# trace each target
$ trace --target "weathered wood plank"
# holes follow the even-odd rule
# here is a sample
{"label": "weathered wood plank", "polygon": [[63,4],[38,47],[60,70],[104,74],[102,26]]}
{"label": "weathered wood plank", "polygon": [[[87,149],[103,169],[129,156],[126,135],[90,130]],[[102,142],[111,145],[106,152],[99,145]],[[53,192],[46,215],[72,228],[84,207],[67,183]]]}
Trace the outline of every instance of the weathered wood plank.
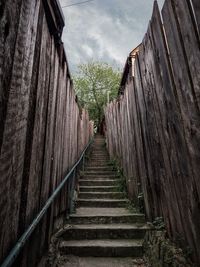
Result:
{"label": "weathered wood plank", "polygon": [[[1,151],[1,159],[5,157],[4,155],[9,154],[7,161],[8,167],[4,169],[1,175],[1,181],[3,188],[6,186],[5,191],[6,189],[3,199],[7,205],[4,205],[4,209],[6,209],[6,213],[0,218],[3,220],[0,241],[2,248],[0,258],[4,257],[15,241],[18,237],[19,216],[21,200],[21,191],[24,158],[26,134],[27,128],[26,124],[28,113],[28,102],[30,91],[31,73],[32,73],[34,49],[35,43],[35,30],[37,26],[38,14],[38,4],[35,5],[35,1],[28,1],[22,4],[21,13],[19,14],[19,22],[16,41],[14,49],[15,49],[14,54],[12,50],[13,59],[13,63],[11,75],[10,87],[4,89],[9,91],[9,99],[4,99],[7,103],[2,103],[7,105],[6,112],[3,119],[5,123],[3,129],[4,130],[3,135]],[[29,39],[31,32],[31,27],[33,27],[32,35],[33,39]],[[19,3],[18,9],[21,4]],[[14,39],[11,38],[10,41]]]}
{"label": "weathered wood plank", "polygon": [[[163,9],[163,15],[164,25],[168,42],[174,76],[174,80],[176,87],[177,97],[180,107],[180,111],[182,118],[182,122],[184,129],[184,136],[186,144],[186,152],[182,151],[179,156],[180,160],[181,168],[184,172],[183,180],[186,185],[186,189],[184,190],[183,195],[187,194],[192,204],[186,203],[187,209],[183,208],[179,208],[184,212],[183,223],[186,235],[191,247],[196,247],[196,251],[199,246],[198,240],[194,241],[199,234],[198,228],[196,225],[200,218],[196,214],[196,218],[194,221],[194,213],[196,213],[198,199],[196,197],[192,192],[196,191],[199,197],[199,184],[198,180],[199,170],[199,152],[200,154],[199,140],[200,136],[197,129],[199,129],[199,105],[198,96],[200,87],[198,78],[200,67],[198,41],[196,37],[194,29],[187,5],[186,1],[178,2],[167,1]],[[182,68],[177,68],[177,64],[181,64]],[[186,225],[191,224],[191,229]],[[171,33],[171,27],[173,27],[173,31]],[[193,206],[192,211],[190,206]],[[194,225],[190,223],[193,221]]]}
{"label": "weathered wood plank", "polygon": [[193,10],[195,15],[195,21],[196,19],[198,29],[197,30],[199,34],[200,37],[200,2],[197,0],[191,0],[191,1],[190,3],[190,0],[186,0],[188,1],[188,5],[190,5],[190,4],[192,1],[192,10],[193,8],[192,12]]}

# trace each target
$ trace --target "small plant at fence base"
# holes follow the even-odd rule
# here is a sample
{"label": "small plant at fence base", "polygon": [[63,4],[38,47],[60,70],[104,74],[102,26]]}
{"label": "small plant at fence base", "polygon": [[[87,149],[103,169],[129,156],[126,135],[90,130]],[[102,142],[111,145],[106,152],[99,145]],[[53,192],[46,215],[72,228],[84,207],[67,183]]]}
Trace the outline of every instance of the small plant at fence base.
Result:
{"label": "small plant at fence base", "polygon": [[196,265],[191,262],[190,258],[192,251],[188,246],[186,250],[177,245],[177,243],[169,239],[167,232],[165,229],[165,225],[162,217],[158,217],[154,220],[153,224],[155,228],[150,231],[146,233],[143,245],[144,247],[145,257],[147,260],[150,266],[155,266],[159,267],[163,266],[170,267],[197,267]]}
{"label": "small plant at fence base", "polygon": [[163,217],[156,217],[153,222],[153,224],[156,230],[164,230],[165,228],[165,223]]}
{"label": "small plant at fence base", "polygon": [[177,246],[181,247],[185,258],[188,259],[190,259],[192,257],[193,251],[191,248],[192,247],[186,246],[185,247],[186,241],[182,235],[178,233],[177,233],[176,237],[174,241]]}
{"label": "small plant at fence base", "polygon": [[[117,185],[118,187],[118,191],[120,192],[124,192],[124,196],[126,196],[128,195],[127,186],[127,182],[126,184],[127,179],[124,174],[123,172],[123,168],[120,167],[119,160],[115,158],[112,158],[108,163],[109,166],[112,166],[112,169],[116,171],[118,175],[119,181]],[[138,199],[137,203],[134,203],[134,202],[130,200],[127,205],[127,209],[134,212],[135,211],[144,213],[145,208],[144,207],[144,196],[143,192],[142,192],[138,194]],[[140,189],[141,191],[141,188]]]}
{"label": "small plant at fence base", "polygon": [[131,212],[139,212],[139,210],[137,206],[135,206],[135,204],[131,201],[129,201],[127,205],[127,209]]}
{"label": "small plant at fence base", "polygon": [[119,180],[117,184],[118,190],[120,192],[124,192],[124,194],[128,194],[127,193],[126,178],[123,173],[123,169],[119,167],[118,160],[116,159],[111,159],[108,163],[109,166],[112,166],[112,169],[116,171],[117,173],[118,180]]}
{"label": "small plant at fence base", "polygon": [[144,193],[142,192],[141,191],[138,195],[138,204],[140,212],[145,213],[144,197]]}
{"label": "small plant at fence base", "polygon": [[[119,160],[113,158],[109,161],[108,165],[113,167],[111,168],[116,171],[118,176],[119,180],[117,184],[118,190],[120,192],[124,192],[124,196],[127,196],[128,194],[127,189],[127,185],[126,183],[127,179],[125,175],[124,176],[123,168],[120,167]],[[138,197],[138,206],[130,200],[129,201],[127,205],[127,209],[132,212],[144,212],[144,197],[143,193],[140,193]]]}

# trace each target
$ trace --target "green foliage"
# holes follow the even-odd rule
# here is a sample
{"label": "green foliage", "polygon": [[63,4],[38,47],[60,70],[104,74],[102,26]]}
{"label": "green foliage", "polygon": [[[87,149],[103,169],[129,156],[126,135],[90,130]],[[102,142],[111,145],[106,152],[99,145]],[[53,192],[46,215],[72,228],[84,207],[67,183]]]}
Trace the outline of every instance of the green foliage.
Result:
{"label": "green foliage", "polygon": [[105,63],[95,62],[88,62],[90,63],[78,65],[79,72],[73,77],[76,93],[78,95],[79,101],[82,107],[85,107],[89,111],[90,119],[94,121],[95,125],[98,127],[103,117],[103,108],[106,103],[116,98],[118,91],[121,77],[121,73]]}
{"label": "green foliage", "polygon": [[140,212],[138,208],[138,206],[137,208],[133,202],[129,200],[128,204],[127,205],[127,209],[131,212]]}
{"label": "green foliage", "polygon": [[165,229],[165,225],[163,217],[156,217],[154,221],[153,220],[153,225],[154,225],[156,230],[164,230]]}
{"label": "green foliage", "polygon": [[119,192],[123,192],[125,197],[126,193],[127,195],[127,191],[126,178],[123,173],[123,169],[119,167],[118,160],[113,158],[114,159],[111,159],[108,163],[109,166],[112,166],[113,170],[115,170],[117,173],[118,178],[117,189]]}

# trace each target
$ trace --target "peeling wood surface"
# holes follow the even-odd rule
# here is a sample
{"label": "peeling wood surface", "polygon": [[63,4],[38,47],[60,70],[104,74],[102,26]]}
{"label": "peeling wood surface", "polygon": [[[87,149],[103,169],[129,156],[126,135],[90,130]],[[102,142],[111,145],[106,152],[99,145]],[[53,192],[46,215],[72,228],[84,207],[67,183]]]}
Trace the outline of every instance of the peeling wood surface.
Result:
{"label": "peeling wood surface", "polygon": [[111,103],[106,107],[105,112],[107,145],[111,156],[118,158],[127,178],[128,191],[130,196],[134,201],[138,202],[138,194],[142,191],[144,195],[145,210],[148,219],[152,220],[159,216],[163,216],[170,236],[175,240],[180,239],[180,246],[188,246],[192,248],[194,260],[200,262],[199,253],[200,241],[200,184],[199,180],[200,166],[200,119],[199,104],[200,82],[200,65],[199,20],[200,16],[199,1],[175,0],[166,0],[162,12],[163,25],[157,3],[155,3],[152,17],[135,62],[134,73],[134,79],[127,78],[124,93],[118,100]]}
{"label": "peeling wood surface", "polygon": [[[0,248],[0,262],[3,260],[20,236],[24,232],[55,189],[78,158],[92,134],[92,126],[86,111],[80,111],[77,105],[65,55],[63,45],[57,43],[58,33],[52,34],[51,24],[48,23],[48,14],[42,0],[31,0],[23,1],[19,0],[9,1],[2,0],[0,5],[1,9],[0,14],[0,196]],[[30,241],[26,246],[18,262],[18,266],[34,266],[43,254],[51,235],[55,219],[69,209],[68,196],[68,186],[66,186],[43,219]],[[58,16],[58,9],[54,21]]]}

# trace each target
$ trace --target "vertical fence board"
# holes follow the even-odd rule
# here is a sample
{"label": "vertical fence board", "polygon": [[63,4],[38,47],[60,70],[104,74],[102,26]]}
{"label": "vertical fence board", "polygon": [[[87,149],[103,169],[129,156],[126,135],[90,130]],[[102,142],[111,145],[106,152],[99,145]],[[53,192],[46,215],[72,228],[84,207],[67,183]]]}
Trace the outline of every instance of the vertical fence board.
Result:
{"label": "vertical fence board", "polygon": [[192,8],[194,11],[194,13],[195,17],[194,15],[194,20],[196,20],[197,24],[197,30],[199,34],[199,38],[200,36],[200,2],[197,0],[187,0],[189,5],[192,3]]}
{"label": "vertical fence board", "polygon": [[[200,135],[199,134],[199,111],[198,94],[200,89],[197,72],[199,73],[199,53],[198,44],[189,12],[187,8],[187,4],[184,0],[181,3],[168,1],[166,2],[162,12],[163,16],[164,25],[168,42],[174,76],[174,80],[176,87],[177,97],[180,104],[180,112],[181,112],[185,142],[185,151],[181,152],[179,146],[181,170],[184,170],[185,182],[186,188],[182,192],[183,197],[187,194],[186,202],[182,209],[184,214],[183,220],[188,221],[188,223],[183,223],[185,226],[185,231],[191,247],[196,246],[196,250],[199,246],[199,229],[196,222],[200,220],[198,208],[199,194],[199,182],[197,177],[199,176],[199,155],[200,151],[199,142]],[[169,28],[170,25],[173,25],[173,34]],[[177,64],[181,64],[182,68],[177,68]],[[190,27],[184,26],[186,24],[190,25]],[[192,49],[189,48],[189,41]],[[190,224],[190,229],[186,226]],[[178,46],[178,50],[174,48]]]}
{"label": "vertical fence board", "polygon": [[[30,91],[31,72],[32,72],[34,48],[35,36],[35,29],[37,26],[38,4],[35,4],[35,1],[28,1],[22,4],[19,19],[19,23],[17,31],[17,35],[13,56],[13,62],[10,86],[9,88],[5,88],[9,93],[8,99],[4,99],[2,105],[7,105],[6,113],[3,118],[4,124],[2,139],[0,162],[0,166],[3,166],[1,177],[1,183],[5,191],[1,199],[4,204],[2,209],[6,209],[6,213],[1,217],[3,221],[1,223],[2,227],[0,239],[1,249],[0,259],[8,252],[9,247],[13,245],[18,236],[20,201],[22,179],[24,159],[25,144],[27,125],[26,126],[28,111],[28,102]],[[31,26],[33,39],[29,39],[31,32]]]}

